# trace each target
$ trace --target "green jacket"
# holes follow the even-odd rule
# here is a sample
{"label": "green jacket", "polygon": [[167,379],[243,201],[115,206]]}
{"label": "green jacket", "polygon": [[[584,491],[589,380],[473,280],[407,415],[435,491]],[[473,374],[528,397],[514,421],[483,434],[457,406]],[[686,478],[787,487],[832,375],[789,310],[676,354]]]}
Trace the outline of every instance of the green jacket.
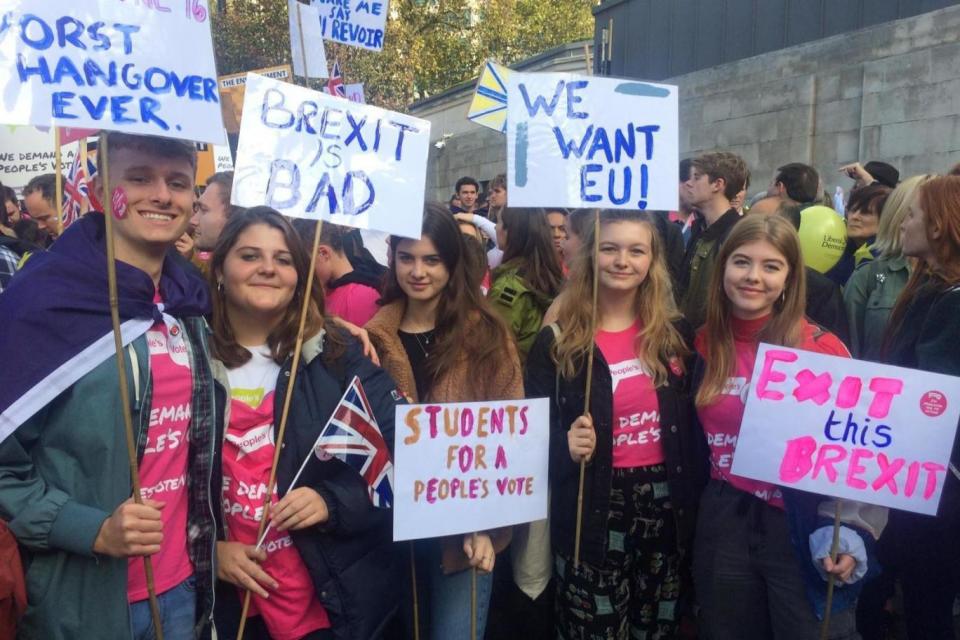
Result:
{"label": "green jacket", "polygon": [[900,256],[892,258],[878,258],[862,264],[852,275],[843,290],[843,298],[849,322],[849,347],[854,358],[879,361],[883,344],[884,334],[897,298],[906,285],[910,275],[906,259]]}
{"label": "green jacket", "polygon": [[695,223],[692,236],[685,254],[681,288],[684,289],[679,308],[695,330],[705,323],[709,287],[720,249],[727,236],[740,217],[736,210],[731,208],[709,227],[703,227],[702,220]]}
{"label": "green jacket", "polygon": [[[116,640],[130,637],[129,610],[127,604],[127,560],[95,555],[92,547],[103,521],[132,493],[115,358],[111,356],[37,413],[0,444],[0,517],[6,518],[24,553],[28,607],[19,629],[19,638],[42,640]],[[190,437],[188,542],[198,588],[198,629],[209,621],[212,610],[213,559],[215,534],[209,488],[213,457],[214,389],[207,354],[205,322],[200,318],[183,319],[194,386]],[[125,350],[130,396],[139,455],[142,460],[150,414],[152,386],[146,337],[140,336]]]}
{"label": "green jacket", "polygon": [[517,266],[512,264],[499,266],[492,274],[492,283],[488,296],[489,301],[509,326],[517,340],[521,361],[525,361],[526,355],[533,344],[539,332],[543,317],[551,302],[547,295],[534,289],[521,275]]}

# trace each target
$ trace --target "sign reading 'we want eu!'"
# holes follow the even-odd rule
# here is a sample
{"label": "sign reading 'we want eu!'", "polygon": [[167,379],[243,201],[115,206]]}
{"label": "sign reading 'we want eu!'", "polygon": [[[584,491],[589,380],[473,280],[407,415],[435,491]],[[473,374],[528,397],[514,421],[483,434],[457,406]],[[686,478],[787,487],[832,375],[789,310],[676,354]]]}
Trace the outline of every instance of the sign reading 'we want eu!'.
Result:
{"label": "sign reading 'we want eu!'", "polygon": [[172,137],[219,144],[225,144],[207,5],[203,0],[169,0],[165,2],[128,2],[120,0],[74,0],[70,1],[0,0],[0,113],[5,124],[48,126],[52,124]]}

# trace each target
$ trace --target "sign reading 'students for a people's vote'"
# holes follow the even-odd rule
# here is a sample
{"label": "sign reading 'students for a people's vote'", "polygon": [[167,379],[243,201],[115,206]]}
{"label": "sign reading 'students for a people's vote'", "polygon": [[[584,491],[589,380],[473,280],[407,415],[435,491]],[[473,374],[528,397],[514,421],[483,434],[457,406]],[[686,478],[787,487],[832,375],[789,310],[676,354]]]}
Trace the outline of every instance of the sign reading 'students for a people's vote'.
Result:
{"label": "sign reading 'students for a people's vote'", "polygon": [[935,514],[946,477],[951,473],[950,458],[960,413],[960,378],[768,345],[760,345],[731,470],[733,474],[805,491],[931,515]]}
{"label": "sign reading 'students for a people's vote'", "polygon": [[248,75],[231,203],[245,207],[267,205],[289,216],[324,220],[363,229],[372,229],[415,239],[420,238],[430,131],[430,122],[252,74]]}
{"label": "sign reading 'students for a people's vote'", "polygon": [[163,136],[224,144],[222,123],[208,9],[202,0],[181,0],[177,2],[124,2],[116,0],[76,0],[70,1],[0,0],[0,121],[9,124],[82,127]]}
{"label": "sign reading 'students for a people's vote'", "polygon": [[380,51],[383,47],[388,5],[388,0],[313,0],[311,4],[319,10],[319,17],[323,38],[333,41],[370,50]]}
{"label": "sign reading 'students for a people's vote'", "polygon": [[406,540],[467,533],[545,519],[547,515],[549,427],[549,399],[542,398],[510,401],[407,405],[396,406],[394,479],[394,540]]}
{"label": "sign reading 'students for a people's vote'", "polygon": [[678,204],[676,173],[679,160],[678,143],[678,89],[674,86],[635,81],[558,73],[512,73],[507,81],[508,95],[507,140],[508,187],[511,206],[548,206],[675,210]]}

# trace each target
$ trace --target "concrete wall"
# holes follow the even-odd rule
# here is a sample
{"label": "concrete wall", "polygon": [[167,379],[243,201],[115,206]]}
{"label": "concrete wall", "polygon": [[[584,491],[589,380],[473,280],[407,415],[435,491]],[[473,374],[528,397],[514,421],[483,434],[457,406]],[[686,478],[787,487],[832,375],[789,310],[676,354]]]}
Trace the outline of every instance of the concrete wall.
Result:
{"label": "concrete wall", "polygon": [[[794,160],[817,166],[830,192],[837,183],[847,188],[851,182],[836,172],[840,165],[853,161],[884,160],[898,167],[903,175],[945,171],[960,159],[960,6],[953,6],[665,80],[680,87],[680,149],[682,158],[718,148],[742,154],[754,174],[752,193],[767,184],[776,167]],[[469,123],[465,116],[474,85],[467,83],[412,107],[411,113],[432,121],[435,141],[450,133],[441,149],[431,148],[427,197],[447,199],[458,176],[471,175],[484,181],[505,170],[504,136]],[[581,43],[538,57],[528,70],[569,70],[580,72],[586,67]]]}

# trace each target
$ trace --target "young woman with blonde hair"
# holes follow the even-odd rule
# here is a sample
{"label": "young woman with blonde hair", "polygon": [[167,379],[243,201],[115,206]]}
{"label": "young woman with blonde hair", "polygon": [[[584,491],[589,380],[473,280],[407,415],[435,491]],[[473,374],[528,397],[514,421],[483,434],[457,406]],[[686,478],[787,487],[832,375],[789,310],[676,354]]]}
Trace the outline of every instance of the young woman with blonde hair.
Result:
{"label": "young woman with blonde hair", "polygon": [[840,340],[804,318],[805,273],[798,235],[791,222],[778,216],[747,216],[734,226],[718,254],[718,262],[710,283],[705,325],[698,332],[696,343],[698,359],[694,374],[696,413],[709,445],[710,480],[700,502],[693,561],[694,579],[702,616],[702,631],[713,640],[810,639],[818,637],[828,572],[836,574],[844,586],[834,592],[831,638],[855,637],[853,607],[863,576],[876,566],[866,556],[887,518],[885,509],[844,502],[843,521],[858,524],[842,527],[840,554],[835,566],[829,559],[832,526],[833,504],[813,494],[798,492],[731,474],[731,467],[759,342],[763,342],[841,356],[850,356]]}
{"label": "young woman with blonde hair", "polygon": [[[594,280],[594,232],[591,227],[573,264],[567,289],[558,306],[559,323],[542,329],[527,360],[527,396],[551,398],[550,476],[551,482],[551,530],[556,566],[556,625],[559,638],[604,637],[676,637],[676,605],[680,597],[680,564],[691,534],[697,493],[695,451],[688,408],[688,358],[691,353],[692,332],[676,308],[656,226],[648,213],[610,211],[602,213],[599,232],[597,325],[594,333],[591,317]],[[573,564],[580,460],[586,460],[579,568]],[[592,391],[588,407],[584,395],[587,358],[593,350]]]}

